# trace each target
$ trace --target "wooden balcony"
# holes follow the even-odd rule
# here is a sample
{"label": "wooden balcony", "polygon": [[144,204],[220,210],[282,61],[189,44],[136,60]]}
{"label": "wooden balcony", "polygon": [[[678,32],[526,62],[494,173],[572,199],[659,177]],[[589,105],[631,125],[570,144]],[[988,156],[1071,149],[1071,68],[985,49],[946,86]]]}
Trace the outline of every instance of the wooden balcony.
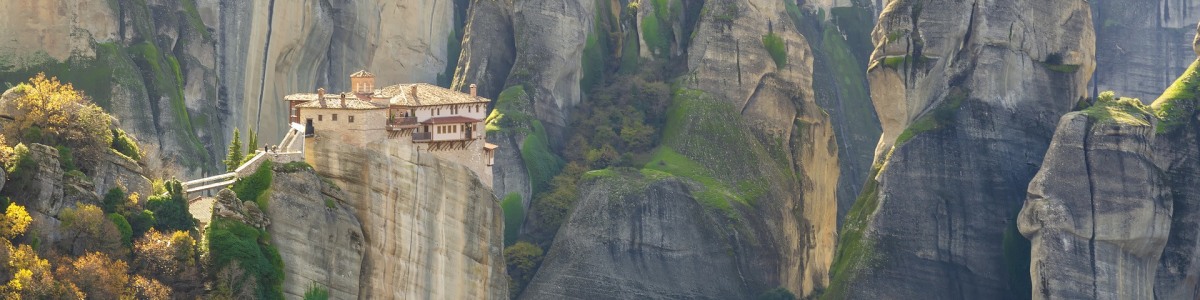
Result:
{"label": "wooden balcony", "polygon": [[405,129],[416,128],[419,124],[416,117],[394,117],[389,120],[387,125],[389,130],[396,130]]}

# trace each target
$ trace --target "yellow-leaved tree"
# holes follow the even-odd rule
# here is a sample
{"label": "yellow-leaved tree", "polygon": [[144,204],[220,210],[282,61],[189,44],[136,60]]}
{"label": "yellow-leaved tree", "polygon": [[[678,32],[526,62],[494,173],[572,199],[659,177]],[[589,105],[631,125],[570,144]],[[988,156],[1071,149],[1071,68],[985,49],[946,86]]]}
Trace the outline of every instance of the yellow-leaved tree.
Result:
{"label": "yellow-leaved tree", "polygon": [[0,113],[13,119],[12,126],[3,126],[2,134],[9,138],[9,142],[31,142],[60,145],[72,148],[84,159],[94,159],[105,152],[112,145],[111,117],[89,99],[70,84],[60,82],[54,77],[47,78],[44,74],[40,73],[26,83],[22,83],[4,93],[0,106]]}

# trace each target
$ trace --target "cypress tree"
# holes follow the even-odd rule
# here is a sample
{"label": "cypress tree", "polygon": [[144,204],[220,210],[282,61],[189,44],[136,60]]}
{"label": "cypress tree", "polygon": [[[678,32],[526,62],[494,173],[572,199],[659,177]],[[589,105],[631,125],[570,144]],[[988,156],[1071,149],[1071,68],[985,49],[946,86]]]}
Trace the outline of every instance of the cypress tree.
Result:
{"label": "cypress tree", "polygon": [[236,127],[233,134],[233,138],[227,150],[227,158],[223,161],[227,167],[227,171],[231,172],[237,169],[243,160],[244,155],[242,149],[240,138],[240,133]]}
{"label": "cypress tree", "polygon": [[257,134],[254,129],[251,128],[249,132],[249,142],[246,149],[246,153],[251,156],[257,150],[259,145],[258,142]]}

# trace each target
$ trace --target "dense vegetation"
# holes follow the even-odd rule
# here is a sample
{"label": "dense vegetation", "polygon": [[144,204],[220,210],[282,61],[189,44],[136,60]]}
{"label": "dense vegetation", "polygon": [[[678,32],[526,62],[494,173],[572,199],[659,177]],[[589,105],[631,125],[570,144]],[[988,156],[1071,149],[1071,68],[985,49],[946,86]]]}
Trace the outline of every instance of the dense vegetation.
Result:
{"label": "dense vegetation", "polygon": [[[10,179],[1,192],[0,209],[6,213],[0,222],[0,298],[57,299],[161,299],[205,297],[206,268],[205,249],[197,243],[198,235],[179,181],[158,179],[146,190],[129,190],[121,185],[109,189],[97,200],[100,205],[68,203],[58,212],[40,202],[72,200],[77,198],[45,199],[38,191],[45,188],[34,184],[42,181],[61,180],[68,185],[90,183],[98,165],[113,158],[125,160],[148,167],[142,160],[146,155],[133,137],[109,124],[111,117],[73,86],[40,74],[10,90],[2,109],[18,121],[0,131],[0,158]],[[55,173],[44,168],[56,157],[64,178],[45,178]],[[57,223],[32,223],[34,215],[57,219]]]}

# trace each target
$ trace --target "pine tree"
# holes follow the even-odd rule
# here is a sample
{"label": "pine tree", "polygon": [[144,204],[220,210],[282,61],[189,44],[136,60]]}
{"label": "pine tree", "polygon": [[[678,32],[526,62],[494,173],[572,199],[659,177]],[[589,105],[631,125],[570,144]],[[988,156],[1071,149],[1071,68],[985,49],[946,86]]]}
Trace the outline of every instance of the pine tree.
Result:
{"label": "pine tree", "polygon": [[249,129],[249,142],[246,149],[247,154],[252,156],[258,148],[258,141],[257,134],[253,129]]}
{"label": "pine tree", "polygon": [[227,171],[230,172],[235,171],[240,165],[243,160],[244,155],[242,149],[240,138],[240,134],[237,128],[235,128],[233,138],[227,150],[227,158],[223,161],[227,167]]}

